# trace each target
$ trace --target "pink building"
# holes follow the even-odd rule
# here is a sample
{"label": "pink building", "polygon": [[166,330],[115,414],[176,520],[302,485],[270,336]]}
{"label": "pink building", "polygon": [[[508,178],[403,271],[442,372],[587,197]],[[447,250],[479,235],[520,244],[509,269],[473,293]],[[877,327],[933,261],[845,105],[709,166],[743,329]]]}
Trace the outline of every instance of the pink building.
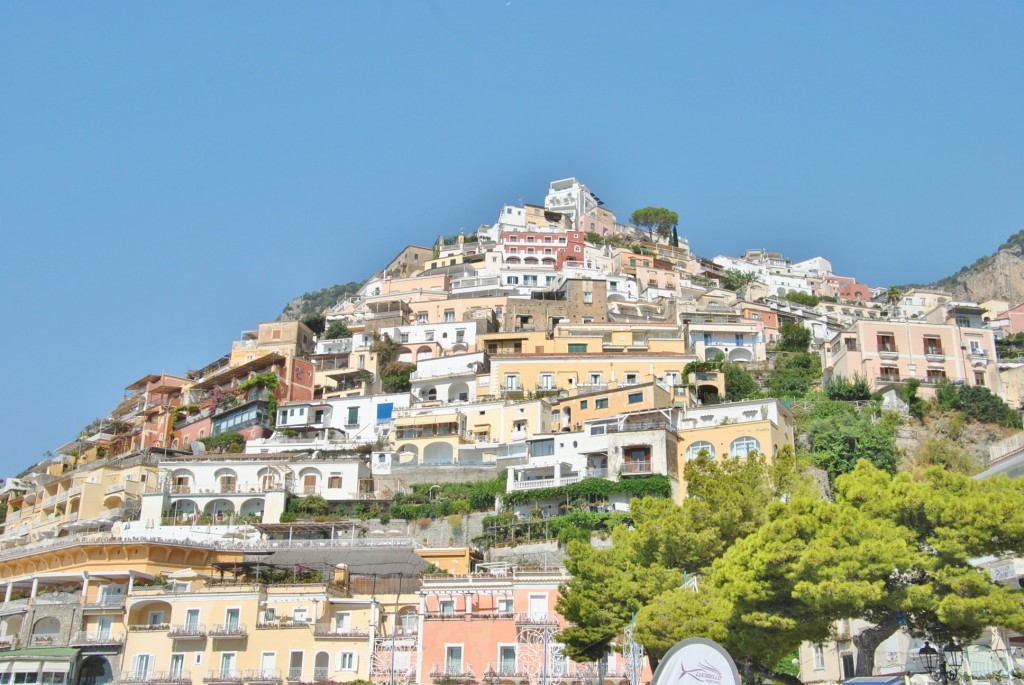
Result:
{"label": "pink building", "polygon": [[[565,569],[519,570],[493,564],[491,570],[463,575],[434,575],[425,577],[421,590],[422,637],[417,672],[421,683],[465,683],[478,682],[507,684],[584,682],[597,677],[597,663],[574,663],[564,656],[561,645],[553,637],[567,623],[555,610],[560,585],[569,579]],[[628,685],[628,664],[622,654],[610,651],[605,664],[606,681],[618,685]],[[645,682],[652,678],[645,658],[639,680]]]}
{"label": "pink building", "polygon": [[871,381],[874,391],[899,385],[914,377],[922,382],[920,395],[927,397],[934,393],[934,385],[942,381],[984,386],[999,396],[1004,394],[997,367],[993,332],[988,329],[930,323],[914,320],[886,321],[862,321],[855,323],[847,330],[835,336],[821,348],[826,379],[836,376],[852,377],[858,375]]}

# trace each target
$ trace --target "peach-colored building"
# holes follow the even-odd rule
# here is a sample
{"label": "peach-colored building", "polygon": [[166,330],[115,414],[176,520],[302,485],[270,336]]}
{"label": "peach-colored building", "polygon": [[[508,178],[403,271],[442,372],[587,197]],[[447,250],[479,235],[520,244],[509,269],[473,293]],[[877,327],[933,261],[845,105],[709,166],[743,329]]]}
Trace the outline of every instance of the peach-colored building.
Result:
{"label": "peach-colored building", "polygon": [[[569,579],[564,569],[520,570],[499,563],[467,573],[424,576],[421,591],[422,632],[418,683],[463,683],[484,682],[505,683],[591,681],[598,676],[597,663],[576,663],[565,657],[562,645],[552,638],[567,622],[555,610],[560,585]],[[621,653],[609,649],[604,663],[606,683],[625,685],[629,682],[628,661]],[[648,682],[652,677],[644,659],[636,681]]]}
{"label": "peach-colored building", "polygon": [[912,378],[920,379],[922,386],[919,394],[927,397],[933,394],[935,384],[944,381],[984,386],[1000,396],[1004,395],[997,368],[994,338],[992,330],[908,320],[896,321],[867,321],[861,320],[823,345],[822,354],[825,379],[836,376],[851,378],[856,375],[867,378],[875,391],[902,383]]}

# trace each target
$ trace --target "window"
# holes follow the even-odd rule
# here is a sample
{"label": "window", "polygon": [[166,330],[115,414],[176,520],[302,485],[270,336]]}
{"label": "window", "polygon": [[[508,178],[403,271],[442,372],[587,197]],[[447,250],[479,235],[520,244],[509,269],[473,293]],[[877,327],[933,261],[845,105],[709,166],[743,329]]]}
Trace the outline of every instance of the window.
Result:
{"label": "window", "polygon": [[735,346],[744,346],[744,334],[736,333],[735,336]]}
{"label": "window", "polygon": [[624,384],[629,385],[636,385],[639,381],[639,374],[637,373],[629,372],[624,374]]}
{"label": "window", "polygon": [[595,401],[595,409],[607,409],[609,405],[609,401],[608,398],[596,398]]}
{"label": "window", "polygon": [[225,628],[232,630],[238,629],[240,621],[240,609],[236,608],[226,609],[225,618]]}
{"label": "window", "polygon": [[292,619],[293,623],[308,623],[308,609],[305,607],[297,607],[293,609],[292,615]]}
{"label": "window", "polygon": [[938,369],[928,369],[926,372],[926,380],[930,383],[937,383],[942,381],[946,379],[946,374],[944,370]]}
{"label": "window", "polygon": [[925,354],[932,355],[943,355],[943,350],[941,340],[938,336],[924,336],[924,346]]}
{"label": "window", "polygon": [[568,352],[571,354],[578,354],[587,352],[587,343],[568,343]]}
{"label": "window", "polygon": [[516,674],[516,650],[515,646],[499,646],[499,665],[498,663],[499,674],[507,675]]}
{"label": "window", "polygon": [[888,352],[893,353],[897,352],[897,349],[894,336],[891,334],[880,333],[877,337],[878,352]]}
{"label": "window", "polygon": [[497,604],[497,609],[499,613],[506,614],[514,614],[514,600],[511,598],[499,598]]}
{"label": "window", "polygon": [[583,293],[583,304],[593,304],[593,292],[588,291]]}
{"label": "window", "polygon": [[847,338],[843,340],[847,351],[857,351],[858,347],[857,346],[857,340],[854,338]]}
{"label": "window", "polygon": [[691,444],[686,451],[686,458],[688,462],[697,458],[704,452],[711,459],[715,459],[715,448],[710,442],[704,441],[699,441]]}
{"label": "window", "polygon": [[328,488],[335,489],[340,489],[342,486],[342,478],[340,474],[336,473],[332,473],[328,479]]}
{"label": "window", "polygon": [[887,382],[898,382],[900,378],[899,369],[895,367],[884,367],[880,367],[880,380]]}
{"label": "window", "polygon": [[429,342],[434,340],[435,333],[433,330],[429,330],[425,332],[425,340]]}
{"label": "window", "polygon": [[357,426],[359,423],[359,407],[349,407],[348,412],[346,424],[347,427]]}
{"label": "window", "polygon": [[587,400],[582,400],[579,405],[581,410],[583,410],[587,409],[589,405]]}
{"label": "window", "polygon": [[171,655],[170,662],[169,673],[171,676],[180,677],[184,670],[184,654],[177,653]]}
{"label": "window", "polygon": [[338,671],[356,671],[357,655],[353,652],[340,652],[338,662]]}
{"label": "window", "polygon": [[455,615],[455,605],[454,600],[439,600],[439,613],[443,615]]}
{"label": "window", "polygon": [[450,675],[461,675],[463,670],[462,660],[463,656],[463,650],[461,645],[455,646],[448,645],[445,649],[445,674]]}
{"label": "window", "polygon": [[627,402],[630,404],[642,403],[643,399],[643,392],[636,392],[634,393],[629,393],[627,397]]}
{"label": "window", "polygon": [[420,324],[427,324],[429,319],[428,318],[428,314],[424,312],[420,312],[417,317],[417,322]]}
{"label": "window", "polygon": [[974,371],[974,377],[975,385],[981,386],[985,385],[985,375],[983,371]]}
{"label": "window", "polygon": [[959,327],[970,327],[970,322],[969,318],[965,316],[960,315],[955,317],[956,325]]}
{"label": "window", "polygon": [[455,322],[455,311],[452,309],[446,309],[444,312],[444,322]]}
{"label": "window", "polygon": [[199,625],[200,613],[200,609],[188,609],[186,612],[186,616],[185,627],[187,631],[194,631],[198,629]]}
{"label": "window", "polygon": [[541,374],[540,379],[539,385],[541,389],[549,390],[555,388],[554,379],[555,379],[554,374],[550,373]]}
{"label": "window", "polygon": [[520,389],[520,382],[519,375],[516,373],[505,374],[505,386],[506,390],[511,391],[516,391]]}
{"label": "window", "polygon": [[517,276],[507,276],[506,281],[507,285],[518,285],[519,283],[519,277]]}
{"label": "window", "polygon": [[603,374],[599,372],[591,372],[588,376],[588,384],[593,385],[599,385],[603,384]]}
{"label": "window", "polygon": [[552,456],[555,452],[555,448],[554,439],[547,439],[543,440],[540,440],[530,443],[530,454],[535,457],[546,456]]}
{"label": "window", "polygon": [[132,675],[137,678],[143,680],[147,680],[152,667],[152,655],[146,654],[136,654],[132,661]]}
{"label": "window", "polygon": [[733,458],[744,458],[748,456],[752,453],[756,453],[760,452],[760,447],[759,443],[755,438],[748,436],[744,436],[733,441],[730,447],[730,456]]}
{"label": "window", "polygon": [[538,284],[536,275],[527,275],[523,277],[523,284],[529,286],[535,286]]}
{"label": "window", "polygon": [[821,670],[825,668],[824,651],[823,645],[819,644],[814,644],[812,648],[813,653],[814,667],[815,670]]}
{"label": "window", "polygon": [[456,342],[461,343],[465,341],[465,329],[456,329]]}

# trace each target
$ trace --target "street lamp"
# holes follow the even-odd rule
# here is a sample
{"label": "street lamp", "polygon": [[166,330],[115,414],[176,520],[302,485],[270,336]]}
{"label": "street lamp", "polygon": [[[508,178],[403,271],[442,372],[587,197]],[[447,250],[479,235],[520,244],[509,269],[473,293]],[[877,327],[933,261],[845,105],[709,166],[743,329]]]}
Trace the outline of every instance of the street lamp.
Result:
{"label": "street lamp", "polygon": [[963,649],[952,641],[942,648],[941,653],[926,641],[918,653],[919,657],[923,662],[926,670],[944,683],[956,680],[959,669],[963,661]]}

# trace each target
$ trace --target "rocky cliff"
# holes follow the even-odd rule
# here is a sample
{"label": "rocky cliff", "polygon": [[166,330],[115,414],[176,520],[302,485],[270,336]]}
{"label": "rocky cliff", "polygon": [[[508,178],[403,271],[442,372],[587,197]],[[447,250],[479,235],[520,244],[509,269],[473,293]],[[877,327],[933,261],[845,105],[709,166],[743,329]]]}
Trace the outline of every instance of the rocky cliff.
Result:
{"label": "rocky cliff", "polygon": [[1012,306],[1024,301],[1024,230],[1012,235],[995,254],[981,258],[971,265],[963,268],[958,273],[934,283],[933,287],[949,291],[959,298],[971,301],[982,302],[992,299],[1008,301]]}

